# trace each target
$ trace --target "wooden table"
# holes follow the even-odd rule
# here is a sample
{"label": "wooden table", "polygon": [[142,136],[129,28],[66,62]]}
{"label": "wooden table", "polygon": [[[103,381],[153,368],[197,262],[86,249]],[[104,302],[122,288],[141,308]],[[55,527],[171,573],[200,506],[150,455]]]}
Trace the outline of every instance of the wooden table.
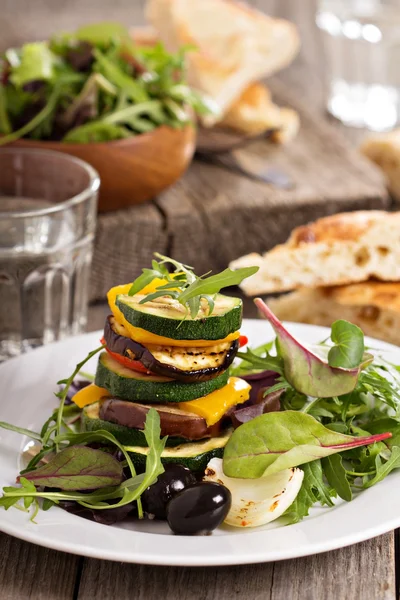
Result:
{"label": "wooden table", "polygon": [[[222,600],[234,597],[247,600],[395,600],[399,598],[398,580],[396,585],[396,568],[400,563],[400,537],[392,532],[385,535],[341,550],[295,560],[266,564],[218,568],[170,568],[129,565],[79,557],[41,548],[0,533],[0,600],[113,600],[157,600],[161,598],[168,600]],[[78,21],[109,19],[139,22],[142,0],[66,0],[62,2],[53,0],[5,0],[0,17],[3,21],[2,37],[21,41],[30,37],[45,37],[54,28],[67,30],[75,27]],[[292,19],[298,23],[301,31],[303,46],[299,60],[280,77],[286,82],[297,87],[301,95],[323,113],[324,85],[324,64],[319,38],[314,26],[315,0],[252,0],[253,4],[271,13]],[[106,311],[105,305],[91,307],[88,330],[102,328]],[[345,129],[346,134],[356,141],[359,133]],[[250,305],[245,306],[245,316],[253,316]]]}

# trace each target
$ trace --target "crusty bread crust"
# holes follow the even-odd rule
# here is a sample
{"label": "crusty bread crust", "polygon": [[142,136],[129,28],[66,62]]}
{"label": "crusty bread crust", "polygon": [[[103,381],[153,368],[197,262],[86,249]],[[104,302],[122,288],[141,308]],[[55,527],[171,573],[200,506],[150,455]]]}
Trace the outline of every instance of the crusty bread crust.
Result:
{"label": "crusty bread crust", "polygon": [[[220,108],[222,116],[250,84],[279,70],[289,64],[297,53],[299,46],[299,38],[296,27],[287,21],[270,17],[242,3],[231,0],[148,0],[146,11],[147,18],[157,31],[161,39],[169,50],[174,51],[186,43],[199,49],[188,54],[188,78],[191,85],[212,97]],[[218,117],[208,117],[205,124],[212,125],[217,121]]]}
{"label": "crusty bread crust", "polygon": [[362,144],[360,148],[362,153],[381,168],[387,178],[390,191],[395,198],[400,202],[400,129],[396,129],[390,132],[369,137]]}
{"label": "crusty bread crust", "polygon": [[253,295],[286,291],[303,287],[313,287],[344,284],[365,281],[372,278],[385,281],[400,281],[400,212],[390,213],[383,211],[360,211],[349,213],[342,213],[320,219],[310,224],[295,229],[286,243],[276,247],[262,256],[254,253],[237,259],[230,264],[232,269],[253,265],[260,266],[258,273],[243,281],[241,287],[247,295]]}
{"label": "crusty bread crust", "polygon": [[365,282],[345,286],[309,289],[302,289],[268,301],[269,306],[279,319],[318,325],[330,326],[335,320],[344,319],[354,323],[360,327],[366,335],[400,345],[400,283]]}
{"label": "crusty bread crust", "polygon": [[228,127],[251,135],[256,135],[268,129],[275,128],[279,129],[273,137],[273,141],[280,143],[286,143],[292,139],[297,135],[300,124],[299,116],[297,112],[288,108],[282,108],[272,102],[270,90],[264,85],[260,83],[254,83],[244,90],[244,91],[231,107],[219,124],[224,127]]}

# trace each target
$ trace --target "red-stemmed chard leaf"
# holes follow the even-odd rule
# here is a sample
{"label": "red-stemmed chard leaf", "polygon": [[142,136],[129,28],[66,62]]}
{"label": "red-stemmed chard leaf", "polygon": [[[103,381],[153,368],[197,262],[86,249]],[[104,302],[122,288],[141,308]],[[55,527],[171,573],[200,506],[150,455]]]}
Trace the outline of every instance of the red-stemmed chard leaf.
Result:
{"label": "red-stemmed chard leaf", "polygon": [[353,391],[357,383],[360,371],[373,360],[372,355],[365,354],[360,365],[353,368],[346,368],[329,365],[327,360],[317,354],[296,339],[284,326],[261,299],[257,298],[254,303],[270,323],[274,329],[277,337],[276,344],[283,361],[285,378],[296,390],[308,396],[324,398],[343,395]]}
{"label": "red-stemmed chard leaf", "polygon": [[71,446],[58,453],[46,464],[30,472],[23,474],[25,478],[30,481],[37,487],[42,486],[70,491],[87,490],[92,490],[119,485],[123,479],[123,469],[120,462],[109,453],[84,446]]}
{"label": "red-stemmed chard leaf", "polygon": [[223,462],[224,473],[229,477],[250,478],[258,478],[262,476],[271,474],[360,446],[368,445],[391,437],[392,433],[383,433],[375,435],[359,437],[346,435],[329,430],[310,415],[296,411],[283,411],[264,414],[242,425],[234,431],[225,448]]}

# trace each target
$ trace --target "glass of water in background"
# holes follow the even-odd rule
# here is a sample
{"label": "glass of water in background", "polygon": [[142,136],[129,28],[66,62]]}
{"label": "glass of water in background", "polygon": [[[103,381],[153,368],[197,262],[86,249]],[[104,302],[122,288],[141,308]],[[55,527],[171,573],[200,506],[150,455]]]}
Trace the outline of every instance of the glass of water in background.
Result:
{"label": "glass of water in background", "polygon": [[95,230],[99,178],[97,172],[86,163],[63,153],[31,149],[5,149],[0,149],[0,361],[30,349],[83,331],[86,324],[88,293],[93,242]]}
{"label": "glass of water in background", "polygon": [[329,88],[328,111],[347,125],[366,128],[376,131],[385,131],[399,124],[400,117],[400,1],[372,0],[319,0],[316,21],[324,37]]}

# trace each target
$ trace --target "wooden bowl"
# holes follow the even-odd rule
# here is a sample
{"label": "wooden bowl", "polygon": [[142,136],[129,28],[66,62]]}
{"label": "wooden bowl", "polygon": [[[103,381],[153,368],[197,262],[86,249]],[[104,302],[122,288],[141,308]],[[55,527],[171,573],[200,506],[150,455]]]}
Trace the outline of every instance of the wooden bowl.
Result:
{"label": "wooden bowl", "polygon": [[121,140],[115,141],[81,144],[21,139],[10,145],[17,147],[34,148],[54,150],[75,156],[87,162],[97,170],[101,179],[99,202],[99,212],[106,212],[126,208],[151,199],[180,178],[190,163],[194,153],[196,141],[196,132],[193,126],[189,125],[182,129],[174,129],[163,125],[152,132]]}

